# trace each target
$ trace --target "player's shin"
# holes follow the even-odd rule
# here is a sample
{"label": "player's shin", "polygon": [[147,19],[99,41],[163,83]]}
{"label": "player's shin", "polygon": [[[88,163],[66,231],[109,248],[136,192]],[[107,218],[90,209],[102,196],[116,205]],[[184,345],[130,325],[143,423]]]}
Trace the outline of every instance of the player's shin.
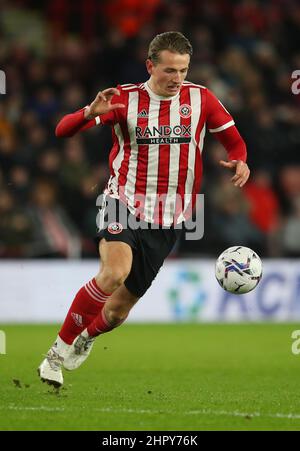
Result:
{"label": "player's shin", "polygon": [[97,285],[95,279],[92,279],[78,291],[65,319],[58,336],[68,345],[71,345],[76,337],[93,322],[94,319],[98,316],[110,295],[111,294],[104,293]]}
{"label": "player's shin", "polygon": [[107,314],[104,309],[102,309],[101,313],[97,315],[93,321],[87,328],[87,334],[91,337],[96,337],[101,334],[108,332],[115,328],[119,326],[126,320],[127,316],[127,314],[124,318],[115,320],[109,319]]}

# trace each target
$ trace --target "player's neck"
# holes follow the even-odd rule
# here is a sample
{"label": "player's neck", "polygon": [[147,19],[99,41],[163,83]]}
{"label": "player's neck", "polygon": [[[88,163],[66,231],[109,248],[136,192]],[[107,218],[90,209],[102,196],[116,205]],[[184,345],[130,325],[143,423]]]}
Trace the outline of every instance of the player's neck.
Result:
{"label": "player's neck", "polygon": [[147,84],[151,91],[156,95],[160,97],[166,98],[167,99],[174,96],[169,96],[164,93],[161,92],[159,88],[153,81],[151,77],[150,77],[148,81],[147,80]]}

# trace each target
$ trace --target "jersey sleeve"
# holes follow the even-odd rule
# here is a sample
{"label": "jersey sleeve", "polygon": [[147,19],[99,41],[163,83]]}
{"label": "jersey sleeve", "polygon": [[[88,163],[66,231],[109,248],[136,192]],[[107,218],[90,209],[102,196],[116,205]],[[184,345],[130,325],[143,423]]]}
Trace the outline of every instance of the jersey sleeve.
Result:
{"label": "jersey sleeve", "polygon": [[226,129],[216,133],[215,136],[219,142],[223,145],[227,152],[229,161],[236,160],[240,160],[246,163],[247,155],[247,150],[246,145],[243,139],[239,133],[235,126],[233,126]]}
{"label": "jersey sleeve", "polygon": [[223,145],[227,152],[229,161],[236,160],[240,160],[246,162],[247,156],[247,152],[246,145],[235,126],[233,118],[223,105],[211,91],[207,90],[207,125],[210,132],[215,134],[215,136],[219,142]]}
{"label": "jersey sleeve", "polygon": [[84,108],[70,114],[65,115],[59,122],[56,127],[55,133],[57,137],[70,137],[80,131],[83,131],[97,125],[97,119],[88,120],[84,118]]}
{"label": "jersey sleeve", "polygon": [[234,125],[234,121],[232,117],[221,102],[217,98],[211,91],[207,89],[207,94],[206,105],[207,113],[206,120],[209,132],[213,133],[217,133],[222,131]]}

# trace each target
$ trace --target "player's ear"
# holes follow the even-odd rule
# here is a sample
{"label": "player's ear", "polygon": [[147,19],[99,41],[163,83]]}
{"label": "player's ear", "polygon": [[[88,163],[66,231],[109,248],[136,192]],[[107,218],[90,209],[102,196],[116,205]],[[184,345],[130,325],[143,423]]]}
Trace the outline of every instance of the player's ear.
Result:
{"label": "player's ear", "polygon": [[150,75],[152,75],[153,66],[153,62],[148,58],[146,61],[146,65],[147,71],[149,74]]}

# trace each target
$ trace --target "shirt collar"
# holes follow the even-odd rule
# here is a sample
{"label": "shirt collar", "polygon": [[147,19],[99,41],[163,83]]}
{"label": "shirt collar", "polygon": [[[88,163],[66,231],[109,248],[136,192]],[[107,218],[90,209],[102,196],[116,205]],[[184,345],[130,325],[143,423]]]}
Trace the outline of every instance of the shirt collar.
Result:
{"label": "shirt collar", "polygon": [[177,98],[179,96],[180,92],[180,91],[175,95],[171,97],[168,97],[160,96],[154,93],[152,89],[150,87],[148,83],[148,81],[147,80],[144,84],[146,90],[151,98],[159,101],[163,100],[168,101],[170,101]]}

